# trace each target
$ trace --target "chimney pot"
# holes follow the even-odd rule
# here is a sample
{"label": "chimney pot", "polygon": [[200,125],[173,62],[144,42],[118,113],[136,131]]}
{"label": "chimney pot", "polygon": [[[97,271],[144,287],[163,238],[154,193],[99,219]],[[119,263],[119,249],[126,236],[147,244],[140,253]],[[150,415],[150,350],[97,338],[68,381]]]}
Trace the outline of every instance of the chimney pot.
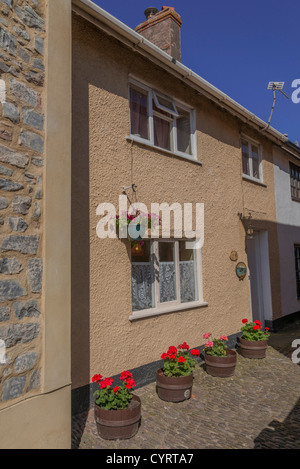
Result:
{"label": "chimney pot", "polygon": [[146,19],[147,19],[152,16],[156,14],[157,12],[158,14],[158,9],[157,9],[153,7],[150,7],[146,9],[144,13],[146,17]]}

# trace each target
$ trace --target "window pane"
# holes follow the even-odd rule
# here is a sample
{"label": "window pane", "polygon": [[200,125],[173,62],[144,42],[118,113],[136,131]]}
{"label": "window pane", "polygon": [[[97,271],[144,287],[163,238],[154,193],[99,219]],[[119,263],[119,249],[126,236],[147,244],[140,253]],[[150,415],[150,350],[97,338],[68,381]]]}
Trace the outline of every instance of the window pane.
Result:
{"label": "window pane", "polygon": [[132,305],[133,311],[137,311],[154,307],[153,301],[154,297],[154,275],[153,264],[151,260],[150,249],[150,242],[145,242],[141,245],[137,243],[131,243],[132,274]]}
{"label": "window pane", "polygon": [[197,276],[196,272],[195,251],[192,249],[186,249],[186,241],[179,241],[179,257],[180,279],[180,288],[181,302],[184,303],[192,301],[196,301],[198,298],[196,284],[196,280]]}
{"label": "window pane", "polygon": [[161,303],[173,301],[177,300],[176,283],[176,274],[174,258],[175,258],[174,251],[176,245],[172,242],[159,242],[159,279],[160,301]]}
{"label": "window pane", "polygon": [[145,309],[152,308],[153,304],[154,278],[152,264],[150,263],[138,263],[136,264],[132,264],[132,307],[133,311],[137,311]]}
{"label": "window pane", "polygon": [[190,118],[190,114],[187,112],[179,109],[180,117],[176,119],[177,131],[177,145],[178,151],[180,151],[186,153],[191,154],[191,139]]}
{"label": "window pane", "polygon": [[243,174],[245,174],[250,176],[250,172],[249,157],[249,153],[248,142],[243,140],[242,141],[242,158]]}
{"label": "window pane", "polygon": [[158,108],[163,111],[165,111],[169,110],[172,114],[177,116],[178,114],[176,107],[172,100],[165,97],[161,96],[156,93],[154,93],[154,104],[156,109],[158,109]]}
{"label": "window pane", "polygon": [[131,130],[131,134],[138,136],[142,138],[149,139],[148,132],[148,113],[147,96],[147,92],[133,88],[130,88],[130,108]]}
{"label": "window pane", "polygon": [[253,173],[253,177],[259,179],[260,175],[259,174],[259,160],[258,147],[254,145],[252,145],[252,161]]}
{"label": "window pane", "polygon": [[154,145],[164,149],[171,150],[170,139],[171,126],[171,122],[168,121],[163,119],[156,116],[153,116],[154,130]]}

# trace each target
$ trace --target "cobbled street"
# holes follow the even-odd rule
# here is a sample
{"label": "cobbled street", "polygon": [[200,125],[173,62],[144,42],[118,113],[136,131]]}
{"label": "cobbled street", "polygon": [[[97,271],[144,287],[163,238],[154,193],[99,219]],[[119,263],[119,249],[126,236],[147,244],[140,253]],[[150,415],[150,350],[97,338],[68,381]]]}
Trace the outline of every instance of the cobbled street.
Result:
{"label": "cobbled street", "polygon": [[170,403],[160,400],[157,395],[155,382],[134,391],[142,400],[142,418],[138,433],[129,440],[103,440],[98,436],[94,418],[93,408],[88,414],[82,414],[73,419],[73,448],[84,449],[250,449],[300,449],[300,365],[292,362],[291,355],[297,349],[292,347],[292,341],[300,336],[300,327],[293,326],[271,336],[266,358],[261,360],[247,359],[238,354],[235,375],[229,378],[218,378],[210,376],[206,373],[202,362],[195,369],[192,396],[189,400],[179,403]]}

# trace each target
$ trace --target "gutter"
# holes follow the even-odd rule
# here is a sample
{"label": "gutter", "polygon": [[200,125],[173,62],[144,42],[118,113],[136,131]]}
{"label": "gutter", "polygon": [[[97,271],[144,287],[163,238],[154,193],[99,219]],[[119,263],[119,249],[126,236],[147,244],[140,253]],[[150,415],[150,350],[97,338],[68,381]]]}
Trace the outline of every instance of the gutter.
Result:
{"label": "gutter", "polygon": [[[256,130],[263,132],[268,138],[285,150],[293,154],[294,157],[300,159],[300,149],[290,142],[286,136],[275,129],[225,94],[180,62],[176,61],[175,59],[116,18],[89,0],[72,0],[72,7],[73,11],[103,30],[108,34],[123,42],[135,51],[140,53],[150,60],[161,66],[191,87],[219,105],[238,118],[252,126],[257,126]],[[287,145],[290,149],[286,148]]]}

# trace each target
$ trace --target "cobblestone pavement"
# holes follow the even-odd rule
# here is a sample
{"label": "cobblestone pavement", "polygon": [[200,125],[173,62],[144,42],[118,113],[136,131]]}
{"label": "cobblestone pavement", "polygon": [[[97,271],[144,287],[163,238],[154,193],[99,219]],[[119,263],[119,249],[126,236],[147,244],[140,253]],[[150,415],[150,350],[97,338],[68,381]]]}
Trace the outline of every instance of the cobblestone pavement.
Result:
{"label": "cobblestone pavement", "polygon": [[300,329],[292,328],[281,333],[276,333],[271,336],[266,358],[261,360],[246,359],[238,354],[235,375],[229,378],[216,378],[207,374],[203,364],[198,365],[194,373],[192,396],[189,400],[179,403],[170,403],[160,400],[157,395],[155,382],[134,391],[142,400],[142,418],[138,433],[129,440],[104,440],[98,436],[92,410],[73,419],[73,448],[84,449],[241,449],[300,449],[300,365],[291,362],[291,353],[297,349],[291,347],[292,340],[300,337]]}

